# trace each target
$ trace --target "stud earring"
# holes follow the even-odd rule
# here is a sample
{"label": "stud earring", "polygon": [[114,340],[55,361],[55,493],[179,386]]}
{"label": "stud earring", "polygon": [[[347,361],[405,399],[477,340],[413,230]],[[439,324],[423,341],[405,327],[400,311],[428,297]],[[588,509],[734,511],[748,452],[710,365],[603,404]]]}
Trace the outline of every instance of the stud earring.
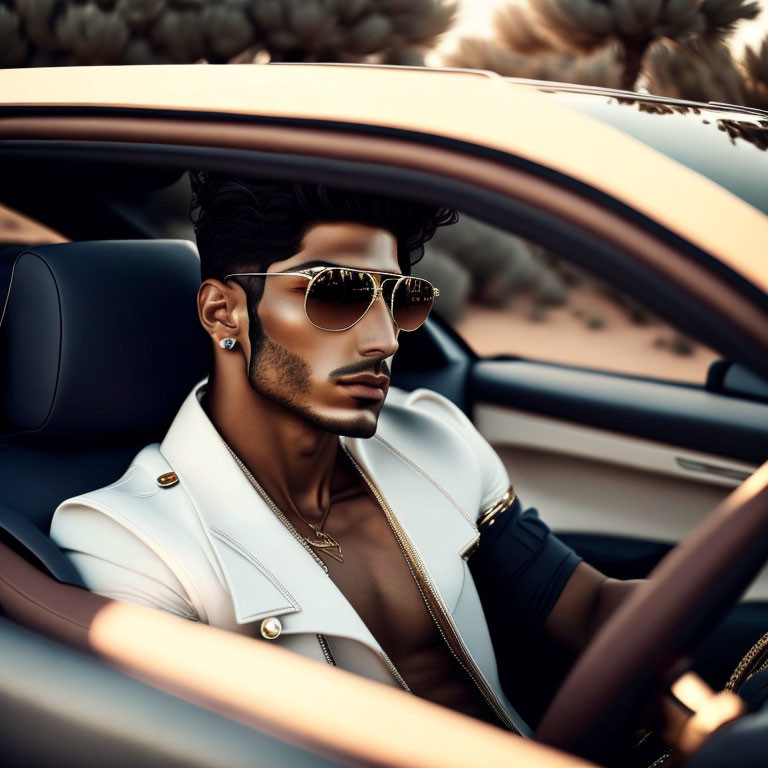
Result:
{"label": "stud earring", "polygon": [[237,342],[236,338],[227,337],[229,338],[224,338],[219,341],[219,346],[227,351],[231,351],[236,346]]}

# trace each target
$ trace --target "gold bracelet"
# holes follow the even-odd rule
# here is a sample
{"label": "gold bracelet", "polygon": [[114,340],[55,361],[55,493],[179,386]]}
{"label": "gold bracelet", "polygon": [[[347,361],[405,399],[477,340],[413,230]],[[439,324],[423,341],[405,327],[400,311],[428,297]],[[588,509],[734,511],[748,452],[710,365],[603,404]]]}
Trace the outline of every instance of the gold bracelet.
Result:
{"label": "gold bracelet", "polygon": [[516,496],[513,486],[510,486],[503,496],[492,505],[480,513],[478,520],[478,528],[489,527],[494,524],[497,517],[511,507],[515,500]]}

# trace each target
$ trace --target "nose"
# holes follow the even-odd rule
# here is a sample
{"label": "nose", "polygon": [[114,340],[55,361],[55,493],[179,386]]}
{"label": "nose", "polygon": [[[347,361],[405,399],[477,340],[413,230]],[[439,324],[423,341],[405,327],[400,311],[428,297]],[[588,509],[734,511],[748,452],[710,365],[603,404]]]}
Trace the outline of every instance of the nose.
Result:
{"label": "nose", "polygon": [[398,348],[398,340],[399,329],[395,323],[391,313],[383,296],[379,295],[364,317],[351,330],[357,330],[357,339],[359,351],[363,356],[381,356],[388,357],[394,354]]}

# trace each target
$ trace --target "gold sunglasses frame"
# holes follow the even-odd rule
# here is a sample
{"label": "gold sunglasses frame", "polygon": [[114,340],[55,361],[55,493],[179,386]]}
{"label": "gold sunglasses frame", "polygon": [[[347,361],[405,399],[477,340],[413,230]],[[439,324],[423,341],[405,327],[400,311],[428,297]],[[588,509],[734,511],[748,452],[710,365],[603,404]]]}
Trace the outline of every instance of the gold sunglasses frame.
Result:
{"label": "gold sunglasses frame", "polygon": [[[342,332],[351,328],[363,319],[378,298],[383,296],[383,285],[390,280],[395,280],[399,282],[404,279],[411,279],[418,280],[430,286],[433,292],[433,300],[440,295],[439,289],[426,279],[402,274],[357,269],[333,265],[335,266],[319,266],[300,270],[281,272],[257,272],[235,273],[229,274],[224,277],[224,283],[233,277],[246,276],[267,276],[282,275],[306,277],[309,281],[305,292],[304,303],[304,312],[310,324],[319,329],[330,332]],[[307,302],[312,285],[323,272],[336,269],[367,275],[374,283],[374,294],[369,304],[360,317],[348,326],[338,329],[323,328],[312,321],[307,310]],[[388,308],[393,321],[398,329],[404,332],[409,332],[417,330],[422,326],[423,322],[415,329],[403,329],[394,318],[393,300],[398,286],[396,285],[392,292],[392,300],[388,303]],[[432,308],[431,305],[427,317]]]}

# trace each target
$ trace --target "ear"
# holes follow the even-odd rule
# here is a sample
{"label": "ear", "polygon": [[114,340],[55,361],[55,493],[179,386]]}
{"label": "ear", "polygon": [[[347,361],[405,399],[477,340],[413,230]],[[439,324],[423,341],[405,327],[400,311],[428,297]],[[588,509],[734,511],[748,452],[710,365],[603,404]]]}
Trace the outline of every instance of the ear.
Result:
{"label": "ear", "polygon": [[207,279],[200,287],[198,294],[198,313],[201,324],[217,346],[223,338],[235,338],[242,345],[247,338],[248,330],[247,297],[241,286],[232,282],[225,284],[215,279]]}

